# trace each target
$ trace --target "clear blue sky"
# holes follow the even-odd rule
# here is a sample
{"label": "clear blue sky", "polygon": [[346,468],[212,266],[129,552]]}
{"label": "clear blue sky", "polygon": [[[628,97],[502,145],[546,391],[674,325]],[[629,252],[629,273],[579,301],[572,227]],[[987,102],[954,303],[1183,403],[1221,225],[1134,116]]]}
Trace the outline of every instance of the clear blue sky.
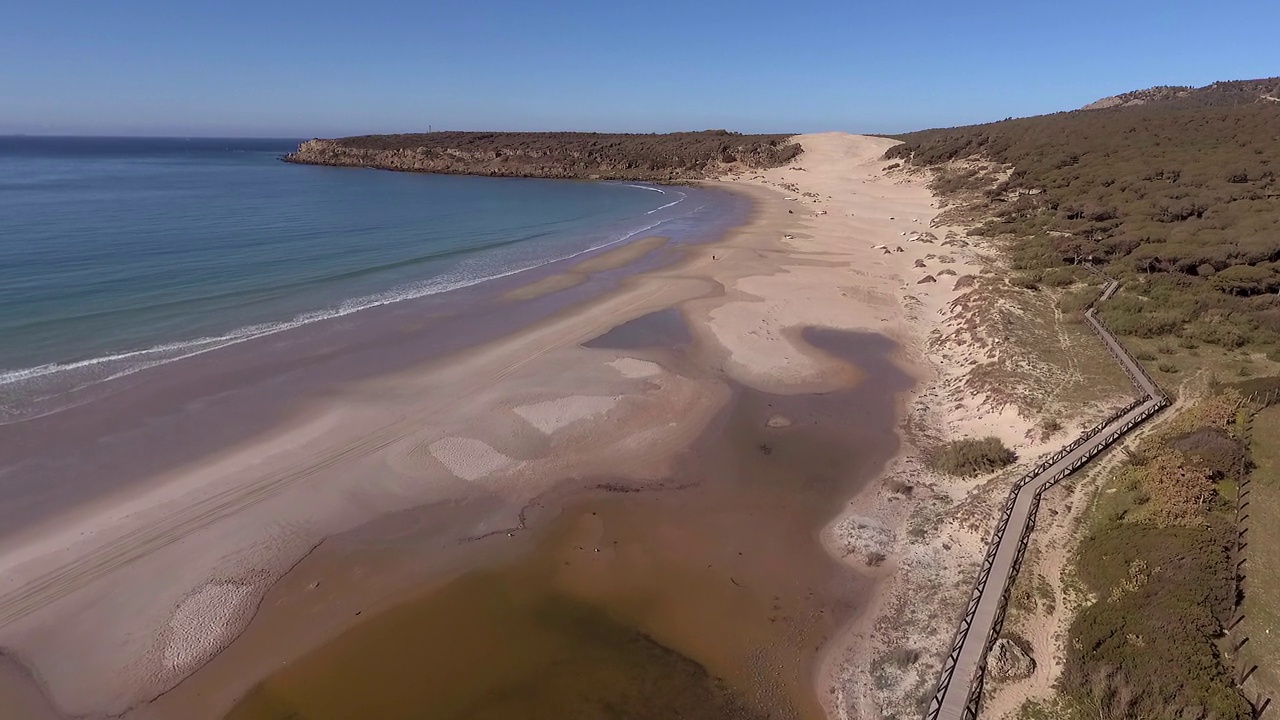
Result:
{"label": "clear blue sky", "polygon": [[1280,1],[987,0],[702,1],[332,0],[157,0],[0,0],[0,133],[206,135],[302,137],[438,129],[560,129],[645,132],[722,127],[745,132],[839,130],[885,132],[977,122],[1073,108],[1102,96],[1158,84],[1189,84],[1280,75]]}

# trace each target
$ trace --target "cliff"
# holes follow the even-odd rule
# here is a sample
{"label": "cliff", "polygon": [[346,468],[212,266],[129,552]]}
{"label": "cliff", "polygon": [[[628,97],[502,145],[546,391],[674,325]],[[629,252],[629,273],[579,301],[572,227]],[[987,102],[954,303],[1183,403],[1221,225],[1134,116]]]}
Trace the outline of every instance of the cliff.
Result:
{"label": "cliff", "polygon": [[786,135],[745,135],[717,130],[700,132],[655,134],[438,132],[422,134],[376,135],[306,141],[283,159],[293,163],[374,168],[399,171],[514,177],[632,180],[674,182],[711,177],[728,170],[772,167],[784,164],[800,154],[802,148]]}

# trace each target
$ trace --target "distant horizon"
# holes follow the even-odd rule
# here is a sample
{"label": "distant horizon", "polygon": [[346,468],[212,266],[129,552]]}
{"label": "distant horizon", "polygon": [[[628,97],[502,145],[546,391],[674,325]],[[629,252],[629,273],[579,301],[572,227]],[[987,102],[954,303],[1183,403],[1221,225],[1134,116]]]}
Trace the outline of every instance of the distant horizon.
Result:
{"label": "distant horizon", "polygon": [[55,139],[59,138],[74,139],[159,139],[176,140],[193,139],[207,140],[226,139],[249,140],[287,140],[291,141],[310,139],[315,136],[304,137],[300,136],[214,135],[201,135],[197,134],[179,135],[121,134],[95,134],[89,133],[79,134],[57,133],[15,132],[13,133],[0,133],[0,138],[18,138],[22,137]]}
{"label": "distant horizon", "polygon": [[0,96],[7,98],[0,134],[33,136],[320,138],[422,131],[427,125],[483,131],[584,131],[642,133],[723,127],[747,134],[831,130],[884,134],[969,125],[1076,109],[1100,98],[1159,85],[1197,85],[1277,74],[1271,29],[1280,24],[1280,5],[1253,0],[1224,0],[1211,13],[1189,0],[1111,2],[1093,0],[1039,7],[1002,0],[976,6],[919,0],[906,18],[900,7],[821,2],[784,8],[759,0],[619,5],[567,0],[549,9],[506,0],[421,4],[383,0],[352,6],[327,0],[185,6],[137,0],[111,5],[73,0],[70,5],[18,4],[0,26]]}
{"label": "distant horizon", "polygon": [[1220,79],[1201,84],[1179,83],[1166,83],[1132,88],[1107,95],[1100,94],[1086,102],[1074,107],[1067,107],[1026,115],[1009,115],[952,125],[929,125],[893,130],[853,130],[837,128],[794,130],[740,130],[733,127],[714,127],[650,130],[557,129],[431,128],[406,129],[383,131],[353,131],[318,134],[297,133],[291,134],[218,134],[212,131],[191,133],[121,132],[82,132],[0,131],[0,138],[27,137],[60,138],[89,138],[206,139],[283,140],[297,141],[312,139],[405,134],[419,134],[431,132],[536,133],[551,133],[646,134],[650,135],[717,130],[725,130],[745,135],[766,134],[786,134],[799,135],[828,132],[847,132],[851,134],[889,136],[924,130],[989,124],[1009,119],[1027,118],[1082,109],[1087,104],[1104,98],[1157,87],[1206,87],[1216,83],[1270,79],[1276,75],[1262,75],[1254,77]]}

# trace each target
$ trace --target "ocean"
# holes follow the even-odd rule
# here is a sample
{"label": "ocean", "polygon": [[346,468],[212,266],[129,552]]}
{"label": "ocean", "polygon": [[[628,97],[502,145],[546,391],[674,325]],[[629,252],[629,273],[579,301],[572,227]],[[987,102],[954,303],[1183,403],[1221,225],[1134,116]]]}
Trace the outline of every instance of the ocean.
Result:
{"label": "ocean", "polygon": [[727,193],[641,184],[441,176],[286,164],[278,158],[296,147],[298,140],[0,137],[0,424],[58,407],[56,397],[84,387],[258,337],[400,301],[441,294],[544,268],[640,237],[663,234],[677,242],[709,237],[741,220],[745,209]]}

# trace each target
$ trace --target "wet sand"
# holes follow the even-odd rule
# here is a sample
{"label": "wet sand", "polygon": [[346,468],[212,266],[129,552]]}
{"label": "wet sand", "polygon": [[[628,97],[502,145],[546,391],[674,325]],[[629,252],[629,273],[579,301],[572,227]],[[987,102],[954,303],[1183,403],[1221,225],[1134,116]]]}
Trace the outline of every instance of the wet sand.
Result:
{"label": "wet sand", "polygon": [[583,347],[613,349],[637,349],[651,347],[680,348],[693,342],[693,336],[679,309],[675,308],[661,309],[617,326],[606,333],[583,344]]}
{"label": "wet sand", "polygon": [[[429,363],[543,323],[591,299],[613,291],[637,273],[679,261],[680,249],[660,254],[669,240],[656,236],[587,256],[564,271],[558,263],[520,279],[504,279],[442,295],[381,307],[276,335],[266,336],[86,389],[83,404],[28,421],[0,426],[0,488],[7,501],[0,506],[0,533],[9,536],[60,513],[133,490],[130,486],[289,423],[301,399],[331,395],[347,385]],[[565,286],[561,277],[575,278]],[[0,535],[0,555],[6,538]],[[507,302],[518,295],[523,302]]]}
{"label": "wet sand", "polygon": [[515,301],[531,300],[579,286],[589,281],[591,274],[622,268],[638,261],[669,243],[669,238],[654,236],[631,241],[620,247],[597,254],[573,265],[568,269],[516,288],[504,294],[503,299]]}
{"label": "wet sand", "polygon": [[[873,582],[832,559],[816,539],[835,506],[873,478],[895,450],[895,400],[911,381],[889,361],[893,346],[881,336],[809,330],[805,341],[850,363],[874,381],[822,395],[773,395],[743,388],[691,448],[672,476],[646,490],[608,477],[556,492],[545,528],[533,527],[537,545],[531,554],[463,575],[420,597],[358,622],[337,640],[297,660],[255,687],[227,717],[236,720],[279,720],[285,718],[420,717],[424,707],[440,718],[742,717],[821,718],[812,685],[816,650],[856,613],[875,589]],[[191,694],[202,680],[199,673],[178,694]],[[256,644],[252,629],[242,639],[243,650]]]}

